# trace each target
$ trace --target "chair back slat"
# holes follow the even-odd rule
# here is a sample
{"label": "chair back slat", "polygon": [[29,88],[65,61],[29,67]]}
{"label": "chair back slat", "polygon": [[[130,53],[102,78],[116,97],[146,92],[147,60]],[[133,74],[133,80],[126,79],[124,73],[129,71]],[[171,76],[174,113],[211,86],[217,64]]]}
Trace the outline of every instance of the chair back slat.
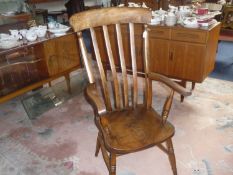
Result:
{"label": "chair back slat", "polygon": [[132,101],[133,107],[136,107],[137,103],[138,93],[137,76],[137,68],[136,57],[135,42],[134,25],[133,23],[129,23],[130,39],[130,45],[131,55],[132,63],[133,79],[133,90]]}
{"label": "chair back slat", "polygon": [[97,41],[95,32],[94,28],[90,28],[90,31],[93,44],[95,54],[98,67],[100,74],[100,76],[102,84],[103,91],[104,95],[104,99],[106,104],[106,108],[109,112],[110,111],[112,110],[110,98],[107,82],[106,76],[104,70],[102,62],[100,55],[100,53]]}
{"label": "chair back slat", "polygon": [[128,95],[128,87],[127,72],[126,68],[124,52],[123,47],[122,35],[121,28],[120,24],[118,24],[120,23],[116,24],[117,42],[119,51],[120,62],[122,74],[123,84],[123,96],[124,102],[123,100],[124,107],[128,107],[129,106]]}
{"label": "chair back slat", "polygon": [[105,25],[104,24],[103,28],[105,43],[107,51],[108,56],[111,69],[112,73],[113,80],[114,86],[115,105],[118,110],[121,106],[121,102],[120,95],[119,85],[117,75],[116,67],[114,61],[113,55],[111,47],[109,35],[107,26]]}
{"label": "chair back slat", "polygon": [[144,49],[143,47],[144,57],[144,62],[145,78],[146,90],[145,94],[146,93],[144,97],[145,97],[144,101],[146,104],[147,108],[150,108],[152,104],[152,83],[151,81],[147,76],[149,72],[149,64],[150,66],[149,60],[149,56],[150,56],[148,51],[149,49],[149,37],[148,26],[146,25],[144,25],[145,31],[144,29],[143,36],[144,40],[143,38],[144,45],[143,43]]}
{"label": "chair back slat", "polygon": [[80,46],[81,52],[83,57],[84,63],[87,73],[89,81],[89,83],[94,83],[95,81],[93,71],[91,65],[93,64],[91,64],[89,59],[88,59],[86,46],[83,39],[82,34],[83,33],[79,32],[77,33]]}

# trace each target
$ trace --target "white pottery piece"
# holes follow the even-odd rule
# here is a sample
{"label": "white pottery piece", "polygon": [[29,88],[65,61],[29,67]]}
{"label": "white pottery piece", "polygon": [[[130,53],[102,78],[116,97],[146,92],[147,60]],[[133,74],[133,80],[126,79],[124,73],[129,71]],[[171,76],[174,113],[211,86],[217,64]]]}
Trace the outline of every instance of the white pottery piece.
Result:
{"label": "white pottery piece", "polygon": [[31,30],[29,30],[26,35],[26,39],[29,41],[31,41],[31,42],[36,40],[37,39],[37,35],[35,31]]}

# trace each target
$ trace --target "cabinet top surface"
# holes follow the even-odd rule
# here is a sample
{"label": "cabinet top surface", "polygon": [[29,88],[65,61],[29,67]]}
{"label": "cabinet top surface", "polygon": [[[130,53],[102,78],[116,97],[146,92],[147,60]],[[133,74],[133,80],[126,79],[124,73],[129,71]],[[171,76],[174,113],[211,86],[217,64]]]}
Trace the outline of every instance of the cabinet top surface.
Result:
{"label": "cabinet top surface", "polygon": [[156,28],[165,28],[177,30],[181,30],[192,31],[210,31],[214,28],[220,25],[222,23],[218,22],[208,27],[196,28],[187,28],[180,25],[173,26],[159,25],[149,25],[149,26],[151,29]]}
{"label": "cabinet top surface", "polygon": [[34,46],[35,45],[45,42],[49,40],[50,40],[66,36],[75,33],[71,31],[69,32],[68,32],[64,35],[60,36],[56,36],[53,34],[51,34],[48,32],[47,36],[43,38],[39,38],[35,41],[31,42],[27,41],[26,42],[20,41],[18,42],[21,42],[19,46],[8,49],[0,49],[0,55],[2,55],[14,52],[20,49],[21,49]]}

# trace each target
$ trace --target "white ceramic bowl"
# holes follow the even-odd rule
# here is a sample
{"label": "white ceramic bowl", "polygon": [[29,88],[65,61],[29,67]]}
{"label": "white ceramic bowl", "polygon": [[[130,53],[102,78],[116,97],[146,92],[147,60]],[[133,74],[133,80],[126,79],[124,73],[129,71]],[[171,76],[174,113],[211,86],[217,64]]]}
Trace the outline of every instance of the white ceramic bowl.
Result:
{"label": "white ceramic bowl", "polygon": [[70,28],[70,27],[60,24],[57,26],[59,27],[53,28],[48,29],[48,31],[56,35],[57,36],[64,35]]}
{"label": "white ceramic bowl", "polygon": [[56,35],[57,36],[65,34],[70,28],[71,27],[66,27],[68,28],[61,28],[63,29],[57,28],[53,29],[49,29],[49,33],[50,32]]}
{"label": "white ceramic bowl", "polygon": [[13,38],[9,39],[0,39],[0,48],[3,49],[9,49],[20,45],[21,43],[16,39],[11,39]]}

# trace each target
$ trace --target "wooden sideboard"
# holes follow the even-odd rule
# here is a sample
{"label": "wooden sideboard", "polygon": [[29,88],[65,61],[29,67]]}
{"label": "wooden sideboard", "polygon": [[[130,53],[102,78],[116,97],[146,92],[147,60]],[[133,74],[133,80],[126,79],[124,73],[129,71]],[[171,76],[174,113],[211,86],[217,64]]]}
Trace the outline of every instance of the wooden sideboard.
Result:
{"label": "wooden sideboard", "polygon": [[71,92],[70,85],[70,80],[69,73],[81,67],[79,51],[77,43],[77,37],[75,33],[71,32],[63,36],[57,37],[53,35],[48,35],[46,38],[40,39],[34,42],[28,42],[17,47],[10,49],[0,49],[0,103],[4,102],[21,94],[39,87],[48,82],[51,86],[51,81],[59,77],[64,76],[66,80],[67,84],[68,91]]}
{"label": "wooden sideboard", "polygon": [[214,68],[216,54],[218,42],[220,27],[220,23],[215,24],[217,25],[211,26],[208,30],[196,29],[189,29],[181,27],[170,27],[160,26],[156,27],[152,26],[151,29],[150,39],[151,61],[151,71],[160,73],[176,79],[184,80],[201,83],[212,71]]}
{"label": "wooden sideboard", "polygon": [[[185,28],[181,26],[167,27],[169,26],[149,26],[150,30],[149,34],[150,50],[150,68],[152,72],[156,72],[178,80],[186,88],[186,82],[188,81],[192,82],[192,86],[194,89],[195,83],[200,83],[211,73],[214,68],[220,28],[220,23],[216,23],[208,28],[199,29],[195,29]],[[143,60],[142,37],[143,25],[140,25],[135,26],[136,44],[136,50],[137,66],[139,71],[143,72],[144,66]],[[123,38],[124,53],[126,58],[127,58],[126,63],[128,69],[131,69],[130,50],[128,26],[122,26]],[[96,31],[97,39],[100,49],[100,54],[105,63],[106,67],[108,67],[107,54],[104,41],[101,37],[103,33],[101,28],[97,28]],[[114,26],[109,26],[110,39],[111,43],[115,62],[119,66],[119,58],[118,53],[114,51],[118,49],[117,43],[113,41],[116,39],[116,34]]]}

